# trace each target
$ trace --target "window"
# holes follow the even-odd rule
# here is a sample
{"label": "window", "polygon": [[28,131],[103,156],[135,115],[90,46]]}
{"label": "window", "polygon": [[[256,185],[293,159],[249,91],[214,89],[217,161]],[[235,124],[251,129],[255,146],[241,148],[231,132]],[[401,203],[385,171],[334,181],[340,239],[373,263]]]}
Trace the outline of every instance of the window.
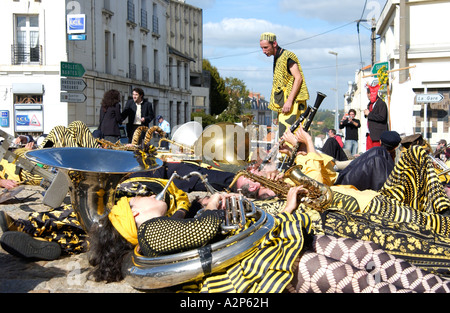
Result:
{"label": "window", "polygon": [[133,23],[135,23],[135,6],[132,0],[128,0],[127,3],[127,20]]}
{"label": "window", "polygon": [[152,32],[156,34],[159,34],[159,24],[157,12],[157,5],[155,4],[153,4],[153,8],[152,23]]}
{"label": "window", "polygon": [[146,4],[146,0],[141,0],[141,24],[140,26],[146,29],[148,29],[148,16]]}
{"label": "window", "polygon": [[136,79],[136,69],[135,58],[134,41],[131,41],[130,39],[129,44],[129,78],[134,79]]}
{"label": "window", "polygon": [[111,33],[107,31],[105,33],[105,73],[111,74],[111,54],[110,43]]}
{"label": "window", "polygon": [[13,64],[32,63],[41,63],[41,48],[39,44],[39,16],[37,15],[23,16],[25,15],[17,15],[15,20],[16,26],[16,34],[15,43],[13,46]]}

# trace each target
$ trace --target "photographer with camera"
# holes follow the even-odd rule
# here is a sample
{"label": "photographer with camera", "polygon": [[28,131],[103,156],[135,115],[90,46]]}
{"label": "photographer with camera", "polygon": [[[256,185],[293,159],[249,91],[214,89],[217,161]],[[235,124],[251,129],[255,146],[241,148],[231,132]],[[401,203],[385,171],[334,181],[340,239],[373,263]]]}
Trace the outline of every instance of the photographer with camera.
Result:
{"label": "photographer with camera", "polygon": [[358,151],[358,129],[361,125],[360,120],[355,118],[356,114],[356,110],[350,109],[344,116],[340,122],[339,129],[346,128],[344,148],[350,151],[351,155],[356,155]]}

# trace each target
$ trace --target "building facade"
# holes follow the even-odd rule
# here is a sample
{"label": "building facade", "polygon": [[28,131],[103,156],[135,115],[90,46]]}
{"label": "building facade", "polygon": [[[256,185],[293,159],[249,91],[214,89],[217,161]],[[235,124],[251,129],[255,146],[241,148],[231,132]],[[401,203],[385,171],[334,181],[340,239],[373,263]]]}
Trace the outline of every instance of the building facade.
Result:
{"label": "building facade", "polygon": [[[376,24],[376,34],[380,37],[379,50],[379,63],[387,64],[389,72],[389,88],[382,92],[389,109],[389,121],[390,129],[396,131],[403,136],[414,134],[420,134],[434,146],[441,138],[450,141],[449,129],[450,125],[450,80],[448,74],[450,70],[450,37],[441,34],[450,27],[450,22],[446,16],[450,9],[450,2],[437,0],[387,0],[384,8]],[[367,126],[363,113],[369,101],[366,94],[366,84],[377,83],[377,78],[373,76],[371,65],[356,72],[354,82],[349,83],[349,89],[345,96],[347,101],[345,110],[352,108],[358,111],[357,117],[361,119],[359,151],[366,152],[365,141]],[[442,100],[437,102],[424,102],[420,96],[427,94],[442,95]]]}
{"label": "building facade", "polygon": [[[447,16],[450,11],[450,2],[437,0],[388,0],[377,24],[377,34],[381,37],[380,46],[380,60],[388,62],[391,70],[399,70],[391,73],[390,81],[392,82],[391,111],[391,120],[393,129],[397,128],[402,132],[406,130],[412,133],[420,133],[434,145],[441,139],[450,140],[449,128],[450,124],[450,79],[448,74],[450,70],[450,37],[442,34],[450,27],[450,21]],[[416,95],[439,94],[444,97],[441,101],[433,103],[422,102]],[[405,126],[402,120],[405,115],[410,115],[411,119],[407,118],[405,122],[410,124]]]}
{"label": "building facade", "polygon": [[[177,49],[178,43],[168,41],[167,25],[172,17],[169,13],[173,0],[78,0],[74,1],[24,0],[5,0],[0,13],[2,20],[12,22],[4,24],[4,48],[0,50],[0,109],[2,116],[0,128],[11,134],[26,133],[47,133],[57,125],[67,126],[71,122],[77,120],[83,121],[89,126],[98,125],[101,99],[107,90],[116,89],[121,92],[123,105],[131,96],[133,88],[139,87],[143,89],[148,100],[153,103],[155,114],[161,114],[173,125],[185,123],[190,120],[192,90],[190,86],[191,66],[200,63],[201,54]],[[194,29],[201,44],[201,26]],[[201,9],[196,12],[201,16]]]}

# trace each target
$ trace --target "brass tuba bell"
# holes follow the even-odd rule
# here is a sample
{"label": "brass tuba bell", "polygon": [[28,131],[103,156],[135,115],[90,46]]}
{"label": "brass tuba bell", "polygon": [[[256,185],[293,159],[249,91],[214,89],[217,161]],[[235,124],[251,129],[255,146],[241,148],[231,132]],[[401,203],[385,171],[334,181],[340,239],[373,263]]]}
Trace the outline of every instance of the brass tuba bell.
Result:
{"label": "brass tuba bell", "polygon": [[[65,174],[69,183],[69,190],[72,206],[77,215],[80,222],[85,231],[89,231],[92,225],[97,222],[104,216],[108,214],[114,204],[114,198],[115,190],[120,181],[127,175],[132,172],[137,172],[147,170],[141,166],[131,151],[127,151],[92,148],[66,148],[53,148],[33,150],[26,152],[25,155],[28,159],[36,163],[45,165],[56,168]],[[156,162],[152,165],[151,169],[156,169],[162,165],[162,161],[156,158]]]}

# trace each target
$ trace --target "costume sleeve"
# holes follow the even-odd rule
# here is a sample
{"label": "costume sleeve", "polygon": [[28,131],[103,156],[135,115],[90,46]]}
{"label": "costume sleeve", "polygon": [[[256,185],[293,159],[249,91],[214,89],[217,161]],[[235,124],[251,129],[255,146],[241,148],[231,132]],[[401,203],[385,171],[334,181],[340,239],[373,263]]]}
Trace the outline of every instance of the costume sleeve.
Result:
{"label": "costume sleeve", "polygon": [[302,173],[315,180],[321,183],[328,185],[333,185],[337,177],[337,174],[334,170],[334,165],[333,158],[329,156],[324,154],[312,153],[308,153],[306,156],[302,155],[298,155],[296,159],[296,164],[302,166]]}
{"label": "costume sleeve", "polygon": [[145,222],[138,228],[138,239],[142,255],[154,257],[162,255],[166,255],[198,248],[207,244],[220,232],[220,226],[222,222],[222,217],[223,211],[211,211],[207,210],[199,218],[187,219],[174,219],[166,217],[155,218]]}

